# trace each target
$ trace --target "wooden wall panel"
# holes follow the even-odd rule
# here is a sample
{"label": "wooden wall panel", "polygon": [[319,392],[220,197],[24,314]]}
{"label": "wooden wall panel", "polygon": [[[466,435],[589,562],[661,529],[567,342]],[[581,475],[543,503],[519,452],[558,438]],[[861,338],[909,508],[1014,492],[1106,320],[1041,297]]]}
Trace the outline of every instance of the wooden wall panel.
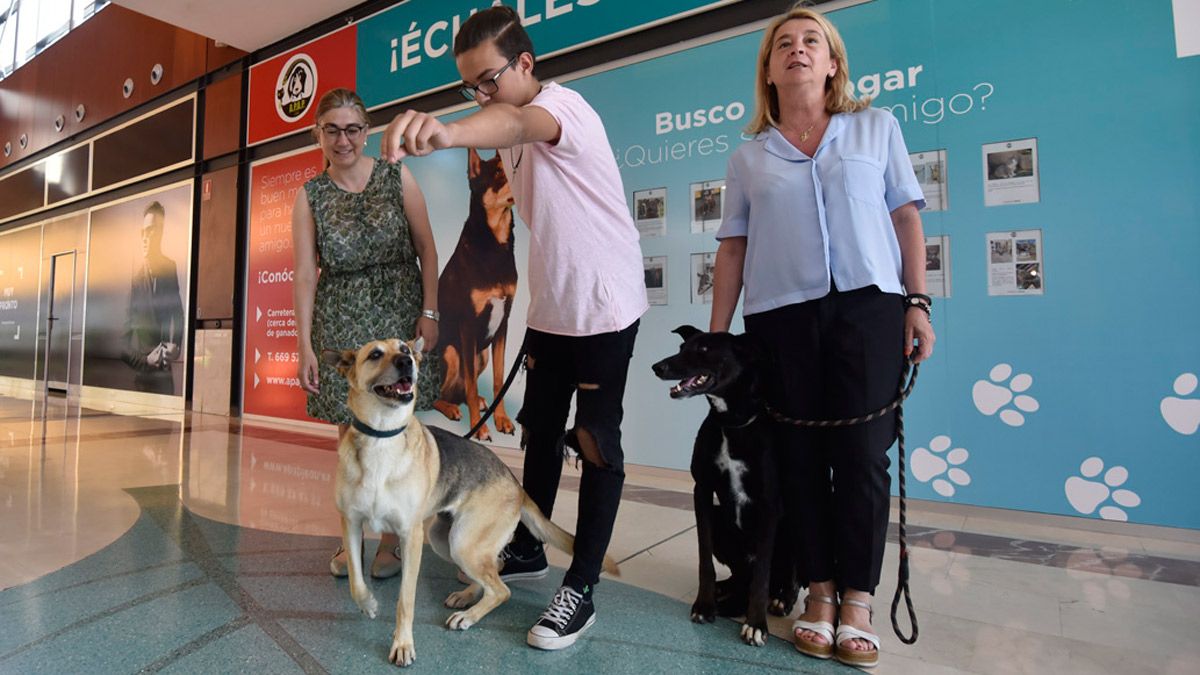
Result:
{"label": "wooden wall panel", "polygon": [[230,64],[246,55],[246,53],[236,48],[227,46],[217,46],[217,43],[210,39],[207,42],[207,60],[206,71],[211,72]]}
{"label": "wooden wall panel", "polygon": [[44,180],[44,162],[9,175],[0,181],[0,218],[4,218],[36,209],[43,205],[45,185]]}
{"label": "wooden wall panel", "polygon": [[203,144],[203,158],[208,159],[239,150],[240,134],[242,72],[237,74],[214,83],[206,89]]}
{"label": "wooden wall panel", "polygon": [[[0,82],[0,147],[7,139],[13,142],[13,154],[7,158],[0,155],[0,170],[176,88],[193,81],[208,71],[210,57],[218,62],[243,53],[227,48],[214,48],[207,38],[137,13],[117,5],[110,5]],[[150,72],[155,64],[163,65],[164,76],[156,86],[150,83]],[[127,99],[122,96],[122,83],[128,77],[134,81],[134,93]],[[80,102],[87,108],[83,122],[76,122],[73,111]],[[61,113],[66,122],[62,132],[55,132],[53,120]],[[22,133],[28,134],[30,142],[27,148],[20,149],[16,140]]]}
{"label": "wooden wall panel", "polygon": [[235,266],[236,255],[237,181],[239,167],[237,165],[203,175],[201,181],[199,250],[197,256],[196,321],[233,320],[233,298],[237,273]]}
{"label": "wooden wall panel", "polygon": [[88,192],[88,181],[90,161],[90,145],[83,144],[72,150],[50,158],[46,163],[46,173],[47,205],[51,205]]}
{"label": "wooden wall panel", "polygon": [[190,160],[193,156],[195,98],[189,98],[156,114],[97,138],[93,144],[92,175],[92,189],[98,190],[170,165]]}

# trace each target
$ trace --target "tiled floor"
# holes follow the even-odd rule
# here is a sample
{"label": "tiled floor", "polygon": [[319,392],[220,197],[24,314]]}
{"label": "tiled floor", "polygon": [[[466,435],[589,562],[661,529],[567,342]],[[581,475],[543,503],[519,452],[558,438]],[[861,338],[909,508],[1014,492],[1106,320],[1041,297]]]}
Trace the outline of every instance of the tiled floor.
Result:
{"label": "tiled floor", "polygon": [[[0,610],[0,672],[133,672],[339,672],[385,669],[392,609],[373,622],[358,613],[343,582],[324,573],[339,530],[333,499],[334,439],[212,416],[176,414],[132,416],[53,408],[44,434],[30,402],[0,397]],[[889,544],[875,622],[884,641],[880,673],[1007,672],[1200,673],[1200,533],[922,502],[908,505],[913,591],[921,634],[915,646],[904,646],[889,629],[888,611],[894,589],[897,546]],[[563,653],[541,653],[523,646],[523,636],[559,579],[515,583],[512,600],[464,635],[443,630],[440,597],[455,586],[452,568],[427,551],[419,596],[416,668],[426,672],[540,672],[557,668],[619,672],[837,672],[844,667],[801,657],[786,643],[791,619],[772,620],[776,639],[760,650],[740,644],[735,622],[696,627],[686,617],[696,589],[696,545],[687,474],[632,466],[610,552],[621,562],[623,575],[598,587],[599,623],[577,646]],[[553,518],[572,529],[578,472],[568,466]],[[375,584],[383,606],[389,607],[398,587],[394,579]],[[519,472],[519,454],[502,449],[501,456]],[[551,565],[566,566],[566,557],[554,553]]]}

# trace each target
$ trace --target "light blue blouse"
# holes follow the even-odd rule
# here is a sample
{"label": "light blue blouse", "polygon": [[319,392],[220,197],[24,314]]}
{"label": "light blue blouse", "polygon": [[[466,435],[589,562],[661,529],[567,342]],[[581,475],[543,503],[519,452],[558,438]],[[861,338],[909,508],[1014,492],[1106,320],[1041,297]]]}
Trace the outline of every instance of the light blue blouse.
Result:
{"label": "light blue blouse", "polygon": [[773,127],[740,146],[728,160],[723,221],[716,238],[748,237],[743,274],[745,316],[822,297],[830,292],[830,273],[838,290],[847,291],[874,285],[889,293],[903,294],[901,253],[889,213],[901,206],[915,201],[918,209],[926,206],[896,118],[887,111],[871,108],[858,112],[834,114],[813,158],[798,150]]}

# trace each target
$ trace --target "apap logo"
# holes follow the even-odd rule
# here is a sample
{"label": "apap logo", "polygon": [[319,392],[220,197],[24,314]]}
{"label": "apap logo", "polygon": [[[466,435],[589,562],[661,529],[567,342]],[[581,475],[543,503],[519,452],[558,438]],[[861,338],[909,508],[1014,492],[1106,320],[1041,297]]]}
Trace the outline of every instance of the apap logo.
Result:
{"label": "apap logo", "polygon": [[314,60],[305,53],[297,53],[288,59],[281,70],[276,84],[275,101],[275,108],[281,119],[289,124],[303,118],[312,106],[317,88],[317,70]]}

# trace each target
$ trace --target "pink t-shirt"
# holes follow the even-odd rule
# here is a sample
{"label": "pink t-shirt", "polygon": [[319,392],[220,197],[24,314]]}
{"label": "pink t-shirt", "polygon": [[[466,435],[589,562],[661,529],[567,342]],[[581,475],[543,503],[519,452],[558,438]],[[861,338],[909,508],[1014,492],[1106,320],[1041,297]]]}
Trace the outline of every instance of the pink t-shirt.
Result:
{"label": "pink t-shirt", "polygon": [[527,325],[537,330],[560,335],[581,336],[624,330],[648,309],[639,236],[627,206],[622,182],[603,124],[595,111],[577,92],[549,82],[529,104],[547,110],[562,127],[559,143],[530,143],[501,151],[519,214],[531,231],[527,280],[530,296]]}

